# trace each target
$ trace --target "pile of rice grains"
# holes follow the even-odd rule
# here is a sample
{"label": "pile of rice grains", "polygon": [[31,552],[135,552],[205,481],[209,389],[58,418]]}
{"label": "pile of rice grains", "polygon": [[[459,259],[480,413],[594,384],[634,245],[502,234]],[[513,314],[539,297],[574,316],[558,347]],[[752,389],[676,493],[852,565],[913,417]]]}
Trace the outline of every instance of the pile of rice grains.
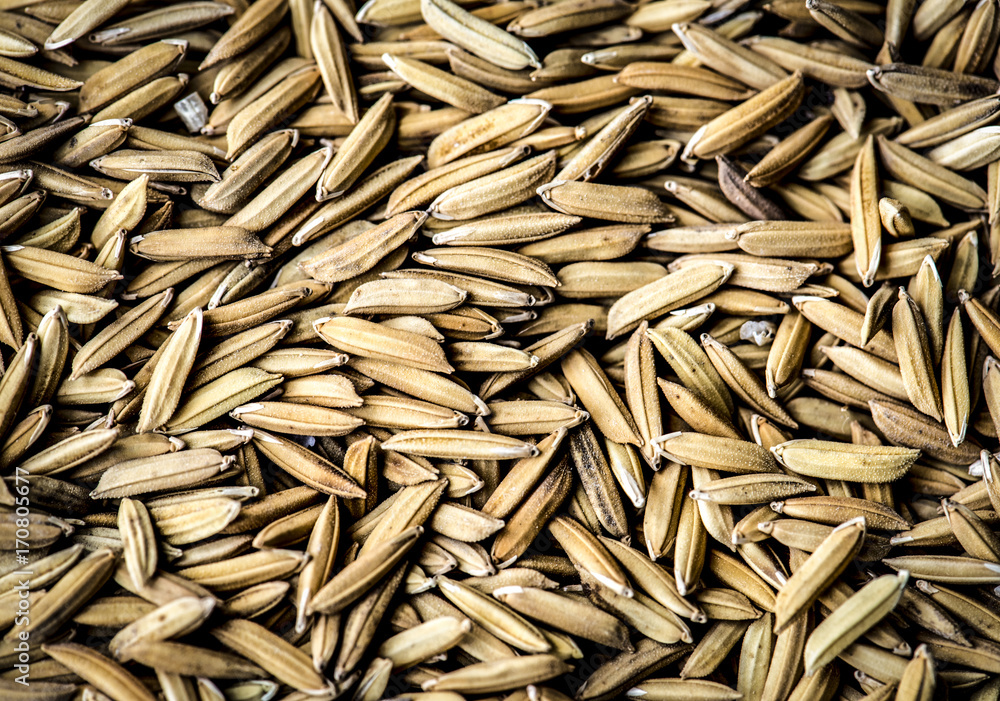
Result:
{"label": "pile of rice grains", "polygon": [[1000,463],[995,456],[1000,410],[1000,125],[999,0],[770,0],[557,0],[382,0],[258,1],[0,0],[0,659],[0,696],[6,701],[301,701],[306,699],[758,701],[997,700],[1000,686]]}

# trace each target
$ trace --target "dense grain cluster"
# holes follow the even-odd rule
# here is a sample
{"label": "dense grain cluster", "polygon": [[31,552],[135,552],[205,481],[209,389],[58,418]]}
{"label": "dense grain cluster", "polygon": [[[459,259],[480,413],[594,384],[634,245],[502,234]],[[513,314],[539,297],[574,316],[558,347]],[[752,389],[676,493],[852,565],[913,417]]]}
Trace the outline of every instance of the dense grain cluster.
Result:
{"label": "dense grain cluster", "polygon": [[994,455],[1000,421],[1000,189],[1000,1],[828,0],[553,0],[368,0],[224,0],[0,0],[0,699],[12,701],[301,701],[305,699],[761,701],[1000,699],[1000,454]]}

